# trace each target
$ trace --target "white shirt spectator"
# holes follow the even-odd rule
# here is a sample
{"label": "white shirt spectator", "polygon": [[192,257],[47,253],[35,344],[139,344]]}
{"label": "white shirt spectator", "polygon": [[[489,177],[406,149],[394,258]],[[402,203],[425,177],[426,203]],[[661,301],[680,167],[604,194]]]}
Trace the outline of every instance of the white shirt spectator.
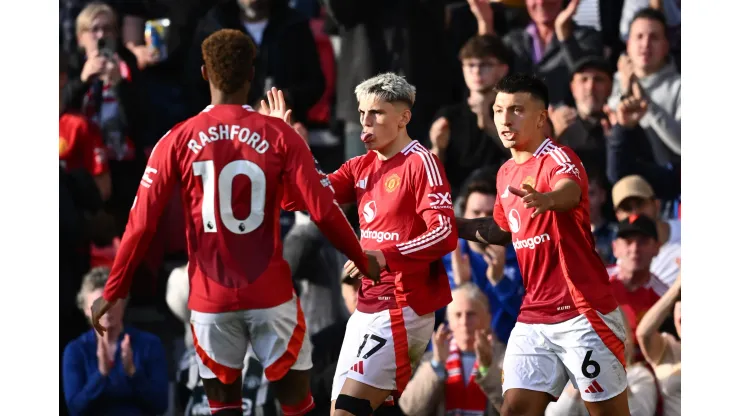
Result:
{"label": "white shirt spectator", "polygon": [[670,235],[667,241],[661,247],[658,255],[653,260],[651,264],[650,271],[655,275],[668,287],[672,285],[676,279],[680,270],[676,260],[681,257],[681,223],[679,219],[666,220],[670,227]]}

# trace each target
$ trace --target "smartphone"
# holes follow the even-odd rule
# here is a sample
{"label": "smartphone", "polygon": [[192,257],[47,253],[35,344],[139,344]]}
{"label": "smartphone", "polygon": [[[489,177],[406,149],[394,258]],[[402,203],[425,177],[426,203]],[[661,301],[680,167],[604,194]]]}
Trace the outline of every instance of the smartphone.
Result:
{"label": "smartphone", "polygon": [[97,43],[98,49],[101,55],[107,59],[113,59],[115,52],[116,47],[116,43],[114,39],[100,38]]}

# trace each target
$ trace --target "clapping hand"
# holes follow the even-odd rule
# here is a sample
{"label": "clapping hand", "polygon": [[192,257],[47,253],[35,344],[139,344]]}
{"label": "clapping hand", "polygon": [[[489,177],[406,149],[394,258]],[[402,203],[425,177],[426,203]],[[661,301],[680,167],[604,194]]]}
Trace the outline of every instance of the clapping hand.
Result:
{"label": "clapping hand", "polygon": [[557,38],[562,42],[571,36],[573,27],[572,19],[576,12],[580,2],[580,0],[571,0],[566,8],[561,11],[556,18],[555,23],[555,30]]}
{"label": "clapping hand", "polygon": [[635,96],[631,96],[624,99],[617,105],[616,114],[616,118],[617,124],[630,128],[635,127],[646,113],[648,106],[646,101]]}
{"label": "clapping hand", "polygon": [[136,371],[136,368],[133,359],[133,353],[130,340],[130,335],[126,334],[121,344],[121,357],[122,363],[124,370],[129,377],[133,376]]}
{"label": "clapping hand", "polygon": [[478,364],[486,368],[490,367],[493,361],[493,347],[494,335],[489,328],[482,330],[477,330],[475,334],[475,340],[474,347]]}
{"label": "clapping hand", "polygon": [[432,359],[439,363],[445,363],[449,355],[450,343],[453,335],[445,323],[441,323],[433,335],[432,342]]}

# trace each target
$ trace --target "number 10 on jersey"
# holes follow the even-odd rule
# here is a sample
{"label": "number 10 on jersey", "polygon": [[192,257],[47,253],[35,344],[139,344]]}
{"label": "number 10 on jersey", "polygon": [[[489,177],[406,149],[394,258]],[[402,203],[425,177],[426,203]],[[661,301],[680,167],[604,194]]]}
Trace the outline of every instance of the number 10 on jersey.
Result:
{"label": "number 10 on jersey", "polygon": [[[213,160],[193,162],[193,172],[195,176],[200,176],[203,182],[202,217],[205,233],[217,233],[219,227],[216,220],[215,211],[216,200],[215,195],[215,184],[218,183],[219,199],[218,203],[221,222],[226,229],[236,234],[246,234],[253,231],[261,225],[264,219],[264,214],[266,187],[266,181],[264,171],[256,164],[247,160],[236,160],[229,163],[217,174],[216,174]],[[250,215],[243,219],[235,218],[232,205],[232,191],[234,178],[238,175],[246,175],[251,181]]]}

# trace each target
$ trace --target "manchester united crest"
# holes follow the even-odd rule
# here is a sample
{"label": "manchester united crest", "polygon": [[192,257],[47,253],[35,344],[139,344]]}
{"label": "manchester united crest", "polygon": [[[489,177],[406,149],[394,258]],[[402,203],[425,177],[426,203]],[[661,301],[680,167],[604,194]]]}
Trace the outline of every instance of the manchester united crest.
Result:
{"label": "manchester united crest", "polygon": [[401,179],[398,175],[394,173],[394,174],[390,175],[385,181],[384,186],[386,191],[390,193],[395,191],[398,187],[400,185]]}
{"label": "manchester united crest", "polygon": [[535,181],[533,177],[532,176],[528,176],[523,180],[522,185],[522,186],[526,184],[532,186],[530,187],[535,188]]}
{"label": "manchester united crest", "polygon": [[68,148],[68,144],[65,138],[60,136],[59,139],[59,154],[62,155],[66,152]]}

